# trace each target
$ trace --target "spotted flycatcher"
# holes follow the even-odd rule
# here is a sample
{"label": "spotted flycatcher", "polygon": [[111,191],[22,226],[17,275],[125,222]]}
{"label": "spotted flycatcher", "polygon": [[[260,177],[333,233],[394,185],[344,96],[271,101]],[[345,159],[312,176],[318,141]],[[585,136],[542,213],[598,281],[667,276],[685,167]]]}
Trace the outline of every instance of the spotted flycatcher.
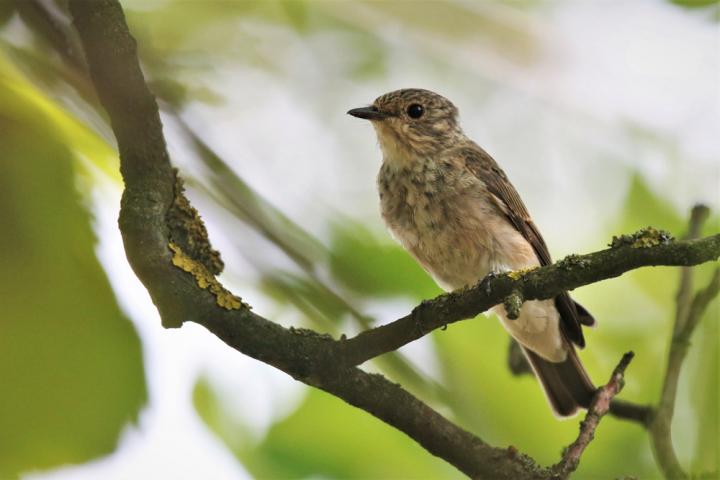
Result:
{"label": "spotted flycatcher", "polygon": [[[377,181],[383,219],[394,236],[444,290],[450,291],[474,284],[489,273],[531,268],[552,263],[546,244],[514,187],[492,157],[464,134],[458,123],[458,110],[449,100],[433,92],[420,89],[404,89],[382,95],[369,107],[351,109],[348,114],[372,121],[384,157]],[[575,351],[575,346],[582,348],[585,344],[581,326],[594,324],[594,318],[565,292],[550,300],[524,302],[517,319],[509,319],[502,304],[493,308],[507,331],[521,346],[555,413],[560,416],[571,416],[581,407],[588,407],[595,390]]]}

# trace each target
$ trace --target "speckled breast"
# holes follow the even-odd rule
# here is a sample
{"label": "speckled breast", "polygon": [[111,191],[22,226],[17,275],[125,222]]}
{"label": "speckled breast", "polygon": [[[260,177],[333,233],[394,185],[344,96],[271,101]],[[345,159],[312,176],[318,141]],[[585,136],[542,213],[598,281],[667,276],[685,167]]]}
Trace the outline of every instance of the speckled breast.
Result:
{"label": "speckled breast", "polygon": [[503,261],[500,255],[502,247],[495,236],[496,226],[504,224],[489,200],[484,184],[466,170],[447,162],[416,161],[406,168],[397,168],[385,161],[378,175],[378,184],[382,216],[393,235],[418,261],[443,289],[452,290],[474,283],[492,270],[496,270]]}

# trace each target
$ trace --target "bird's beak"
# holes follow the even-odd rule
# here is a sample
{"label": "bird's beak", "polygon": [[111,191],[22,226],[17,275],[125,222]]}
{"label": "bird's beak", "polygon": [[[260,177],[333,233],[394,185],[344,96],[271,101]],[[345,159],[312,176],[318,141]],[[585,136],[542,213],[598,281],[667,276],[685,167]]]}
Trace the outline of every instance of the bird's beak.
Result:
{"label": "bird's beak", "polygon": [[360,118],[370,120],[382,120],[386,118],[391,115],[381,111],[375,106],[371,106],[369,107],[364,107],[352,109],[347,112],[347,114]]}

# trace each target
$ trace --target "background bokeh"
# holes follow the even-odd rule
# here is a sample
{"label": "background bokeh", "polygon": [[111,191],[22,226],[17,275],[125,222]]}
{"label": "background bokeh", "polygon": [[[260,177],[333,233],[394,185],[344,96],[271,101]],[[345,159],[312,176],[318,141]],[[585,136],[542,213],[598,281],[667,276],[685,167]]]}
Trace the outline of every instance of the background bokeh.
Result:
{"label": "background bokeh", "polygon": [[[613,235],[652,225],[682,236],[690,206],[703,201],[715,212],[704,233],[718,232],[720,201],[720,14],[717,2],[522,0],[503,2],[331,2],[309,1],[249,2],[130,0],[122,2],[152,90],[158,97],[171,157],[187,179],[189,195],[206,220],[213,244],[223,253],[227,268],[221,280],[263,315],[285,325],[304,326],[338,335],[392,320],[440,290],[388,236],[379,218],[374,180],[381,158],[371,126],[344,113],[398,87],[424,87],[448,96],[459,107],[465,131],[499,161],[525,200],[556,258],[603,248]],[[85,73],[78,45],[62,0],[1,0],[0,15],[0,476],[40,479],[224,478],[459,478],[458,472],[379,420],[230,349],[196,324],[164,331],[150,299],[127,265],[116,223],[121,186],[113,136]],[[482,317],[450,326],[366,366],[382,372],[494,446],[515,446],[545,464],[554,463],[576,434],[578,420],[556,421],[532,377],[512,377],[506,364],[508,337],[496,321]],[[580,353],[593,378],[602,383],[625,350],[636,351],[622,398],[648,404],[657,401],[673,317],[678,270],[655,267],[580,289],[573,294],[598,318],[598,327],[586,333],[588,348]],[[697,331],[683,372],[674,424],[675,444],[684,467],[693,472],[718,471],[718,301],[714,301]],[[578,478],[659,477],[644,429],[606,417],[579,467]],[[711,265],[697,268],[697,286],[708,281]]]}

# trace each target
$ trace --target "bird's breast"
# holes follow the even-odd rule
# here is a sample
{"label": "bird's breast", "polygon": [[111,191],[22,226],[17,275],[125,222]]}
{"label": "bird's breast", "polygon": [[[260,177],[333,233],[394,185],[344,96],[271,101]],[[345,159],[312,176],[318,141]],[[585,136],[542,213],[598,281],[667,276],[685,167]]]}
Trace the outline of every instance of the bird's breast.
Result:
{"label": "bird's breast", "polygon": [[439,285],[448,291],[474,283],[492,270],[506,269],[503,237],[518,234],[498,212],[482,182],[472,175],[452,166],[430,162],[414,162],[412,168],[396,169],[384,163],[378,176],[378,184],[382,216],[393,235],[418,261],[434,278]]}

